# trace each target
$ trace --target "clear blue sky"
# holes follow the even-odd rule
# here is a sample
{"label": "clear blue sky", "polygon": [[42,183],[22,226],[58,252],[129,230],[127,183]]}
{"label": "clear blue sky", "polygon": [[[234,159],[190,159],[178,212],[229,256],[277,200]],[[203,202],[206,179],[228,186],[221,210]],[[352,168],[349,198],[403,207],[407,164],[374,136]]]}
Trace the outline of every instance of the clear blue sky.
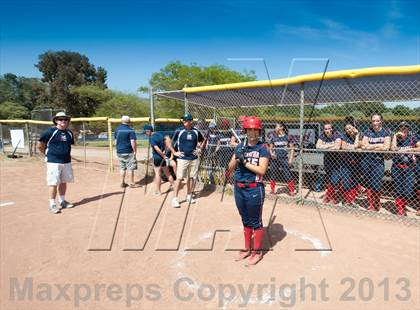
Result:
{"label": "clear blue sky", "polygon": [[[288,1],[262,0],[243,0],[233,1],[211,0],[201,1],[173,0],[169,1],[45,0],[0,0],[1,45],[0,50],[0,74],[10,72],[18,75],[41,77],[40,73],[34,66],[38,59],[38,55],[48,50],[67,50],[76,51],[86,55],[95,66],[104,66],[108,72],[108,87],[122,91],[135,92],[139,85],[147,85],[150,76],[171,61],[178,60],[187,64],[194,62],[200,65],[222,64],[236,70],[255,70],[259,79],[267,79],[262,62],[231,62],[228,58],[256,57],[265,59],[272,79],[287,76],[292,58],[330,58],[330,70],[392,65],[411,65],[420,63],[420,0],[393,1],[383,0]],[[322,71],[323,63],[319,61],[300,62],[294,67],[292,75]]]}

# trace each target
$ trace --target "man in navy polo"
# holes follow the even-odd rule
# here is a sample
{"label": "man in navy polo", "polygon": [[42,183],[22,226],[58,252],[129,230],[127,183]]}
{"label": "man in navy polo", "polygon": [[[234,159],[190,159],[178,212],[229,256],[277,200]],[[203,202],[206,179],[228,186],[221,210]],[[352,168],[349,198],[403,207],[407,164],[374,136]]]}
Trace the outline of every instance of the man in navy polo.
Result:
{"label": "man in navy polo", "polygon": [[119,160],[120,171],[121,179],[121,187],[127,187],[125,180],[126,170],[130,171],[131,175],[131,180],[130,187],[135,187],[134,176],[134,172],[137,168],[136,151],[137,151],[136,136],[135,131],[129,126],[130,122],[130,116],[122,116],[121,121],[121,125],[116,128],[114,135],[116,142],[117,156]]}
{"label": "man in navy polo", "polygon": [[171,150],[174,155],[178,157],[177,165],[176,180],[174,186],[174,196],[172,200],[172,207],[176,208],[180,207],[178,197],[180,186],[181,179],[187,178],[187,196],[186,201],[189,203],[195,203],[195,201],[192,197],[193,183],[193,178],[197,178],[198,175],[199,161],[198,157],[205,146],[204,139],[202,135],[198,129],[192,126],[193,116],[188,113],[182,116],[183,127],[178,128],[175,133],[173,140],[177,146],[178,150],[177,152],[171,144]]}
{"label": "man in navy polo", "polygon": [[74,178],[71,163],[71,145],[74,144],[73,133],[68,129],[70,121],[70,117],[63,112],[58,112],[53,119],[55,127],[51,127],[42,134],[38,142],[38,148],[40,152],[46,156],[47,166],[47,183],[49,187],[50,199],[50,212],[56,214],[61,212],[56,203],[57,189],[59,193],[59,201],[62,209],[75,207],[74,205],[65,200],[65,195],[68,183],[74,182]]}

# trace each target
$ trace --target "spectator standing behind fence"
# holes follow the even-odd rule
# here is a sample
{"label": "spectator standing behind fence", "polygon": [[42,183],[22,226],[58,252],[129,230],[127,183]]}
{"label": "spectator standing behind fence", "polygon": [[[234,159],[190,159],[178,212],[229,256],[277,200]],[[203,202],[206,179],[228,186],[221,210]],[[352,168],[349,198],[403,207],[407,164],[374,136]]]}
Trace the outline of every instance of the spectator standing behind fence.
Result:
{"label": "spectator standing behind fence", "polygon": [[126,171],[128,170],[130,173],[130,178],[131,182],[129,185],[131,187],[135,187],[134,176],[134,170],[137,170],[137,162],[136,155],[137,151],[136,136],[134,129],[129,126],[130,122],[130,117],[125,115],[121,119],[121,125],[118,126],[115,131],[114,136],[116,140],[117,158],[118,156],[121,179],[121,187],[123,188],[128,186],[125,182]]}
{"label": "spectator standing behind fence", "polygon": [[153,194],[155,196],[161,196],[161,182],[162,180],[161,171],[163,171],[169,182],[171,187],[173,187],[174,181],[172,176],[169,171],[169,167],[168,162],[169,158],[166,154],[167,149],[166,149],[163,135],[159,133],[154,131],[152,125],[146,124],[143,129],[145,134],[149,137],[152,149],[152,153],[154,169],[154,178],[155,190]]}
{"label": "spectator standing behind fence", "polygon": [[38,143],[38,148],[40,152],[46,156],[47,166],[47,183],[49,187],[50,201],[49,207],[51,212],[56,214],[61,212],[56,203],[57,189],[59,194],[59,202],[62,209],[71,208],[75,206],[64,199],[67,188],[67,183],[75,182],[71,163],[71,145],[74,144],[74,137],[72,131],[68,129],[71,118],[63,112],[58,112],[53,119],[55,127],[48,128],[41,136]]}
{"label": "spectator standing behind fence", "polygon": [[323,203],[337,204],[337,192],[340,181],[341,176],[340,171],[340,165],[339,154],[336,152],[332,152],[332,150],[339,150],[341,146],[341,134],[337,131],[335,131],[333,125],[330,123],[326,123],[324,126],[324,131],[321,135],[316,144],[316,148],[319,149],[325,150],[323,162],[324,162],[324,169],[326,176],[327,185],[327,189],[323,199]]}
{"label": "spectator standing behind fence", "polygon": [[399,124],[397,131],[393,137],[391,146],[391,150],[401,153],[393,156],[391,172],[394,183],[394,191],[397,214],[402,216],[406,214],[407,201],[412,198],[414,191],[416,167],[416,163],[418,159],[415,154],[412,154],[413,151],[420,151],[420,142],[416,134],[410,134],[410,125],[404,121]]}
{"label": "spectator standing behind fence", "polygon": [[362,172],[360,168],[360,164],[361,154],[353,152],[361,147],[360,134],[357,121],[352,117],[346,117],[344,124],[344,133],[342,137],[341,149],[352,151],[347,153],[342,153],[342,160],[341,173],[343,192],[345,203],[351,205],[354,201],[357,195],[358,189],[360,182]]}
{"label": "spectator standing behind fence", "polygon": [[215,177],[214,172],[215,160],[217,153],[216,153],[218,141],[218,134],[216,128],[217,127],[215,122],[211,121],[209,125],[209,130],[207,131],[206,140],[206,145],[204,153],[204,158],[206,161],[206,163],[208,174],[210,184],[215,184]]}
{"label": "spectator standing behind fence", "polygon": [[[374,152],[369,152],[364,155],[361,162],[361,166],[364,172],[364,178],[368,191],[367,195],[369,205],[368,210],[373,211],[379,211],[381,207],[380,200],[380,193],[382,186],[385,171],[384,160],[384,153]],[[391,141],[391,135],[388,129],[383,128],[383,119],[382,115],[376,113],[371,116],[371,126],[364,134],[362,141],[362,149],[369,151],[387,151],[390,149]]]}
{"label": "spectator standing behind fence", "polygon": [[[281,123],[276,124],[275,130],[268,142],[271,157],[269,173],[271,194],[275,194],[276,180],[282,181],[286,181],[288,184],[289,195],[293,196],[295,195],[294,188],[294,183],[292,175],[289,168],[292,164],[294,156],[293,146],[290,141],[288,134],[288,130],[284,123],[280,122]],[[288,158],[288,148],[291,148],[290,156]]]}
{"label": "spectator standing behind fence", "polygon": [[196,203],[192,196],[193,184],[193,178],[195,179],[198,177],[199,161],[198,157],[202,150],[204,138],[203,137],[199,130],[192,126],[193,116],[187,113],[182,118],[183,126],[177,129],[174,135],[174,140],[178,148],[177,152],[171,144],[171,151],[178,157],[177,164],[176,180],[174,186],[174,196],[171,203],[173,208],[179,208],[180,204],[178,200],[178,196],[182,179],[187,178],[187,194],[186,201],[189,203]]}

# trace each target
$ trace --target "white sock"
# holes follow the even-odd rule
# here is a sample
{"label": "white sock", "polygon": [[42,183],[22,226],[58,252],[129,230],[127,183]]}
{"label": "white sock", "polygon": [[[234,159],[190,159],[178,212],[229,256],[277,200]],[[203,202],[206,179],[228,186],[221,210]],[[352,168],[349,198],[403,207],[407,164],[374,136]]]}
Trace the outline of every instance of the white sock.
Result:
{"label": "white sock", "polygon": [[50,199],[50,206],[55,205],[56,204],[56,200],[54,199]]}
{"label": "white sock", "polygon": [[65,201],[65,195],[60,195],[59,198],[60,203],[63,203],[61,202]]}

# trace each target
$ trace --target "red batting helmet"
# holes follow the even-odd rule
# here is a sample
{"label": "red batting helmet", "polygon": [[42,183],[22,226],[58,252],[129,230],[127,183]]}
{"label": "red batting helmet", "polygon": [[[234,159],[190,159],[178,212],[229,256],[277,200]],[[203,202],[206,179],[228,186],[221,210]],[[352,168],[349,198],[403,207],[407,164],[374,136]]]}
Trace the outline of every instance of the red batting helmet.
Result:
{"label": "red batting helmet", "polygon": [[230,127],[230,123],[229,120],[225,119],[224,118],[221,122],[221,127],[224,128],[228,128]]}
{"label": "red batting helmet", "polygon": [[243,128],[246,129],[252,129],[250,128],[257,129],[262,129],[262,124],[261,119],[255,116],[249,116],[248,118],[247,116],[243,123]]}

